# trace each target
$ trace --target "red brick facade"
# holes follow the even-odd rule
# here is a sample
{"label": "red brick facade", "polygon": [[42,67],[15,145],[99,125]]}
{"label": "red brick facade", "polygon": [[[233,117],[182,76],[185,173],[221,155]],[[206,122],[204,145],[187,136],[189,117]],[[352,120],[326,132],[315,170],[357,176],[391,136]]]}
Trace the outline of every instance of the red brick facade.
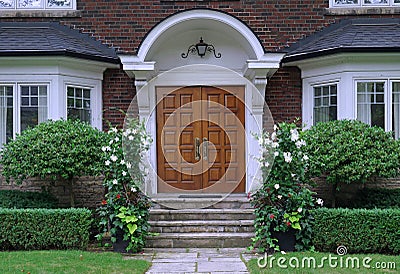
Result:
{"label": "red brick facade", "polygon": [[[182,11],[195,8],[212,9],[230,14],[248,25],[260,40],[266,51],[278,51],[340,19],[343,19],[350,16],[336,16],[326,15],[326,10],[329,6],[329,0],[269,1],[252,0],[248,1],[208,1],[204,0],[180,1],[163,0],[147,1],[141,1],[77,0],[77,5],[80,15],[76,16],[52,18],[48,17],[36,17],[8,18],[0,17],[0,21],[56,21],[92,35],[97,39],[121,52],[135,55],[141,42],[149,31],[160,22],[169,16]],[[266,100],[271,109],[275,120],[280,121],[301,117],[301,82],[299,71],[295,68],[285,68],[280,70],[270,79],[266,92]],[[118,123],[122,122],[122,116],[118,109],[126,110],[135,94],[134,82],[121,70],[107,70],[104,75],[103,93],[104,119],[113,123]],[[376,16],[395,17],[399,15],[371,15]]]}

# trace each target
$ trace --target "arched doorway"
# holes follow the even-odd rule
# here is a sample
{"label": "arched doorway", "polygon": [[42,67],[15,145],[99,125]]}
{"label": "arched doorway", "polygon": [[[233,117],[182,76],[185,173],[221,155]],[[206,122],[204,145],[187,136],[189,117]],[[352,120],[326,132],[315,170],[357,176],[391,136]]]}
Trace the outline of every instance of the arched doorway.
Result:
{"label": "arched doorway", "polygon": [[[157,127],[166,121],[160,121],[161,117],[159,113],[160,93],[165,88],[170,91],[172,97],[174,91],[187,87],[212,87],[216,90],[220,90],[224,85],[243,89],[243,123],[245,139],[241,145],[244,152],[244,158],[240,164],[244,174],[243,185],[234,191],[245,192],[251,190],[251,183],[258,175],[258,164],[254,158],[259,152],[258,143],[252,138],[253,134],[261,131],[264,108],[264,97],[267,80],[278,68],[283,54],[277,53],[265,53],[263,48],[255,34],[244,23],[230,15],[218,11],[197,9],[178,13],[165,19],[153,28],[142,42],[137,55],[133,56],[120,55],[124,70],[134,79],[138,93],[137,98],[140,118],[148,120],[147,128],[155,141],[152,146],[149,155],[149,159],[154,171],[150,177],[151,183],[150,193],[154,195],[167,191],[159,187],[158,182],[161,176],[165,181],[167,171],[159,166],[165,164],[160,146],[161,141]],[[196,55],[182,58],[181,54],[187,51],[188,47],[198,41],[201,36],[208,43],[213,44],[217,51],[221,53],[221,58],[216,58],[212,55],[206,55],[202,57]],[[193,190],[201,190],[215,180],[220,181],[224,173],[212,166],[208,173],[209,179],[203,179]],[[201,144],[206,137],[208,141],[210,137],[204,133],[191,137],[201,139]],[[171,182],[177,179],[177,174],[171,171]],[[172,108],[176,109],[181,106],[175,102]],[[194,138],[188,146],[196,146]],[[204,125],[195,130],[204,131]],[[213,192],[224,192],[216,188]],[[183,185],[176,189],[186,189]],[[240,185],[242,179],[236,178]],[[203,98],[201,90],[199,98]],[[226,161],[223,165],[233,161]]]}

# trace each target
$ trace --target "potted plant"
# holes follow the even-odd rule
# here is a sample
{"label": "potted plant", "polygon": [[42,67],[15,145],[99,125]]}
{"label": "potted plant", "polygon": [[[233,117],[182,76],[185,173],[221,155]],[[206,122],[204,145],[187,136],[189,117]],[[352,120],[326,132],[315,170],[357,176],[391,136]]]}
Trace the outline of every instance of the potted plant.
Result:
{"label": "potted plant", "polygon": [[255,222],[256,236],[253,240],[252,248],[256,247],[263,251],[289,251],[309,249],[311,246],[311,230],[313,219],[312,215],[310,211],[315,205],[317,201],[308,187],[305,175],[308,163],[308,157],[303,153],[301,148],[307,144],[302,138],[303,132],[297,127],[295,123],[282,123],[274,127],[274,132],[270,134],[264,131],[261,135],[256,136],[262,150],[258,159],[261,167],[262,175],[262,184],[259,190],[248,195],[255,210],[256,218]]}
{"label": "potted plant", "polygon": [[100,221],[101,232],[97,237],[100,241],[106,233],[110,234],[113,245],[114,251],[121,252],[137,252],[144,247],[149,228],[148,220],[151,203],[148,197],[140,191],[140,186],[145,182],[144,157],[144,153],[148,150],[151,139],[147,134],[143,123],[136,119],[131,119],[125,125],[125,129],[119,130],[112,127],[108,133],[109,139],[108,145],[101,148],[104,154],[104,175],[105,173],[104,185],[106,189],[106,194],[98,210]]}

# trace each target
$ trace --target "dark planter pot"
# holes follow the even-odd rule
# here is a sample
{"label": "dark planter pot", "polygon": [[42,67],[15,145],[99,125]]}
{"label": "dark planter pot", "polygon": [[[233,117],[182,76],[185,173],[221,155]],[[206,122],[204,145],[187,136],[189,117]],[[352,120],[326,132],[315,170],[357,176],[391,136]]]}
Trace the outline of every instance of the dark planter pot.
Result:
{"label": "dark planter pot", "polygon": [[289,230],[285,232],[279,231],[272,231],[271,234],[272,237],[277,239],[278,241],[278,245],[281,251],[290,252],[291,252],[295,251],[296,237],[296,230],[291,228]]}
{"label": "dark planter pot", "polygon": [[117,227],[116,236],[116,241],[117,242],[113,243],[113,250],[114,252],[125,253],[131,253],[126,250],[130,242],[127,240],[123,240],[124,235],[124,231],[122,229],[118,228]]}

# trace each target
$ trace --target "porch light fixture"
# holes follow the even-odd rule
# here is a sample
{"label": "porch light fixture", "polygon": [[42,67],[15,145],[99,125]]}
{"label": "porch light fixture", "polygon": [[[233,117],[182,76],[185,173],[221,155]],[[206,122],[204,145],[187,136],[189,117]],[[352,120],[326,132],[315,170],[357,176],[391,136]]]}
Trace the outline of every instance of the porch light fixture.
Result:
{"label": "porch light fixture", "polygon": [[183,58],[187,58],[189,54],[195,55],[196,54],[202,58],[204,57],[207,52],[211,52],[213,53],[215,58],[221,58],[221,53],[216,54],[214,46],[210,44],[205,43],[201,37],[199,42],[197,44],[191,45],[188,49],[186,53],[182,53],[181,56]]}

